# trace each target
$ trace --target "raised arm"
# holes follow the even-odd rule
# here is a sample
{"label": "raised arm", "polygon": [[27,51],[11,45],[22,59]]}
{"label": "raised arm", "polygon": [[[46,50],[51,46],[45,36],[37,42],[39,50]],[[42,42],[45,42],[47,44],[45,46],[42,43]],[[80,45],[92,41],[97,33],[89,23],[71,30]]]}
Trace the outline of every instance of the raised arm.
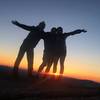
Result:
{"label": "raised arm", "polygon": [[17,21],[12,21],[12,25],[13,24],[21,28],[26,30],[31,31],[36,27],[34,26],[30,26],[22,24]]}
{"label": "raised arm", "polygon": [[88,32],[86,30],[82,29],[78,29],[76,30],[71,32],[65,33],[64,32],[65,37],[72,36],[70,35],[80,34],[81,32],[85,32],[83,33]]}

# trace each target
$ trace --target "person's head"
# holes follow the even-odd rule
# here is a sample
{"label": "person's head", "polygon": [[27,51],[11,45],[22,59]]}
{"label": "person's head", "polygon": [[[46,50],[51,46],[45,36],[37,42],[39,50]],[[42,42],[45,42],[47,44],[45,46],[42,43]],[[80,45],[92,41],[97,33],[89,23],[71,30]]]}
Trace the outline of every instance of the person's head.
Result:
{"label": "person's head", "polygon": [[41,21],[38,26],[40,29],[40,30],[44,30],[45,26],[45,22],[43,21]]}
{"label": "person's head", "polygon": [[57,30],[57,34],[62,34],[63,32],[63,28],[62,27],[58,27]]}
{"label": "person's head", "polygon": [[56,27],[52,27],[51,29],[51,33],[56,33],[57,30]]}

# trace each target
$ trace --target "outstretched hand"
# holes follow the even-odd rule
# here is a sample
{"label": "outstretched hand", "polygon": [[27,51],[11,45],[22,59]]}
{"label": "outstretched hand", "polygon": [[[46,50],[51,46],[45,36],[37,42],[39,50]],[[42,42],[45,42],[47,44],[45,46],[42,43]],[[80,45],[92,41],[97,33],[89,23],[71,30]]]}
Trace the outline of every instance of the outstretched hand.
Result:
{"label": "outstretched hand", "polygon": [[78,33],[85,32],[83,33],[88,32],[86,30],[82,29],[78,29],[74,32]]}
{"label": "outstretched hand", "polygon": [[84,29],[80,30],[85,33],[86,32],[88,31]]}
{"label": "outstretched hand", "polygon": [[15,20],[15,21],[12,20],[11,22],[15,25],[19,24],[17,23],[19,22]]}

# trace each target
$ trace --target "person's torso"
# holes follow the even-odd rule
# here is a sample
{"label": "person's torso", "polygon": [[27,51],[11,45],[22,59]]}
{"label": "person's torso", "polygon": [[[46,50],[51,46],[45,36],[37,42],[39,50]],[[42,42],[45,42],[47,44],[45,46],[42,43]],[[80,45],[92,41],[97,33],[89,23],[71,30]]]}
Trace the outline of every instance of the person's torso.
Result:
{"label": "person's torso", "polygon": [[54,53],[55,51],[55,55],[61,55],[66,54],[66,39],[63,34],[57,34],[56,39],[56,43]]}
{"label": "person's torso", "polygon": [[30,32],[26,38],[24,39],[24,43],[25,41],[28,45],[32,45],[34,48],[36,46],[40,39],[41,39],[44,32],[45,31],[41,31],[36,27],[37,28],[31,31]]}
{"label": "person's torso", "polygon": [[45,35],[43,39],[44,39],[44,50],[45,52],[49,52],[50,53],[54,51],[55,45],[55,38],[56,40],[55,35],[57,34],[51,34],[50,32],[46,32],[48,33],[45,33]]}

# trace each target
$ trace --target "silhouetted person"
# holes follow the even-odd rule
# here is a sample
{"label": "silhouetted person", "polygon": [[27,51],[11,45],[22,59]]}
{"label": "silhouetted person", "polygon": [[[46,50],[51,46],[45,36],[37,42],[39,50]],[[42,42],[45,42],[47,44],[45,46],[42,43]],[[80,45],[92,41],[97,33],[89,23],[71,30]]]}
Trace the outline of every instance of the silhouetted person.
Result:
{"label": "silhouetted person", "polygon": [[28,35],[24,40],[21,46],[17,57],[15,62],[13,71],[15,75],[18,75],[18,68],[21,61],[26,51],[27,56],[28,66],[28,75],[31,76],[32,75],[33,65],[34,52],[34,48],[35,48],[38,42],[39,42],[43,35],[44,34],[45,22],[41,22],[36,26],[30,26],[22,24],[17,21],[12,21],[13,24],[30,32]]}
{"label": "silhouetted person", "polygon": [[60,74],[63,74],[64,70],[64,63],[66,55],[66,41],[65,41],[67,37],[77,34],[80,34],[82,32],[87,32],[83,29],[79,29],[71,32],[65,33],[63,33],[63,28],[62,27],[58,27],[57,30],[56,43],[54,53],[55,51],[54,55],[54,59],[53,63],[54,61],[53,72],[56,73],[58,60],[60,60]]}
{"label": "silhouetted person", "polygon": [[57,28],[53,27],[50,32],[45,33],[44,38],[43,36],[44,43],[44,47],[43,60],[42,64],[39,66],[38,72],[41,72],[46,65],[47,67],[46,72],[48,72],[51,66],[53,59],[53,53],[55,46],[54,48],[55,44],[54,46],[55,41],[56,29]]}

